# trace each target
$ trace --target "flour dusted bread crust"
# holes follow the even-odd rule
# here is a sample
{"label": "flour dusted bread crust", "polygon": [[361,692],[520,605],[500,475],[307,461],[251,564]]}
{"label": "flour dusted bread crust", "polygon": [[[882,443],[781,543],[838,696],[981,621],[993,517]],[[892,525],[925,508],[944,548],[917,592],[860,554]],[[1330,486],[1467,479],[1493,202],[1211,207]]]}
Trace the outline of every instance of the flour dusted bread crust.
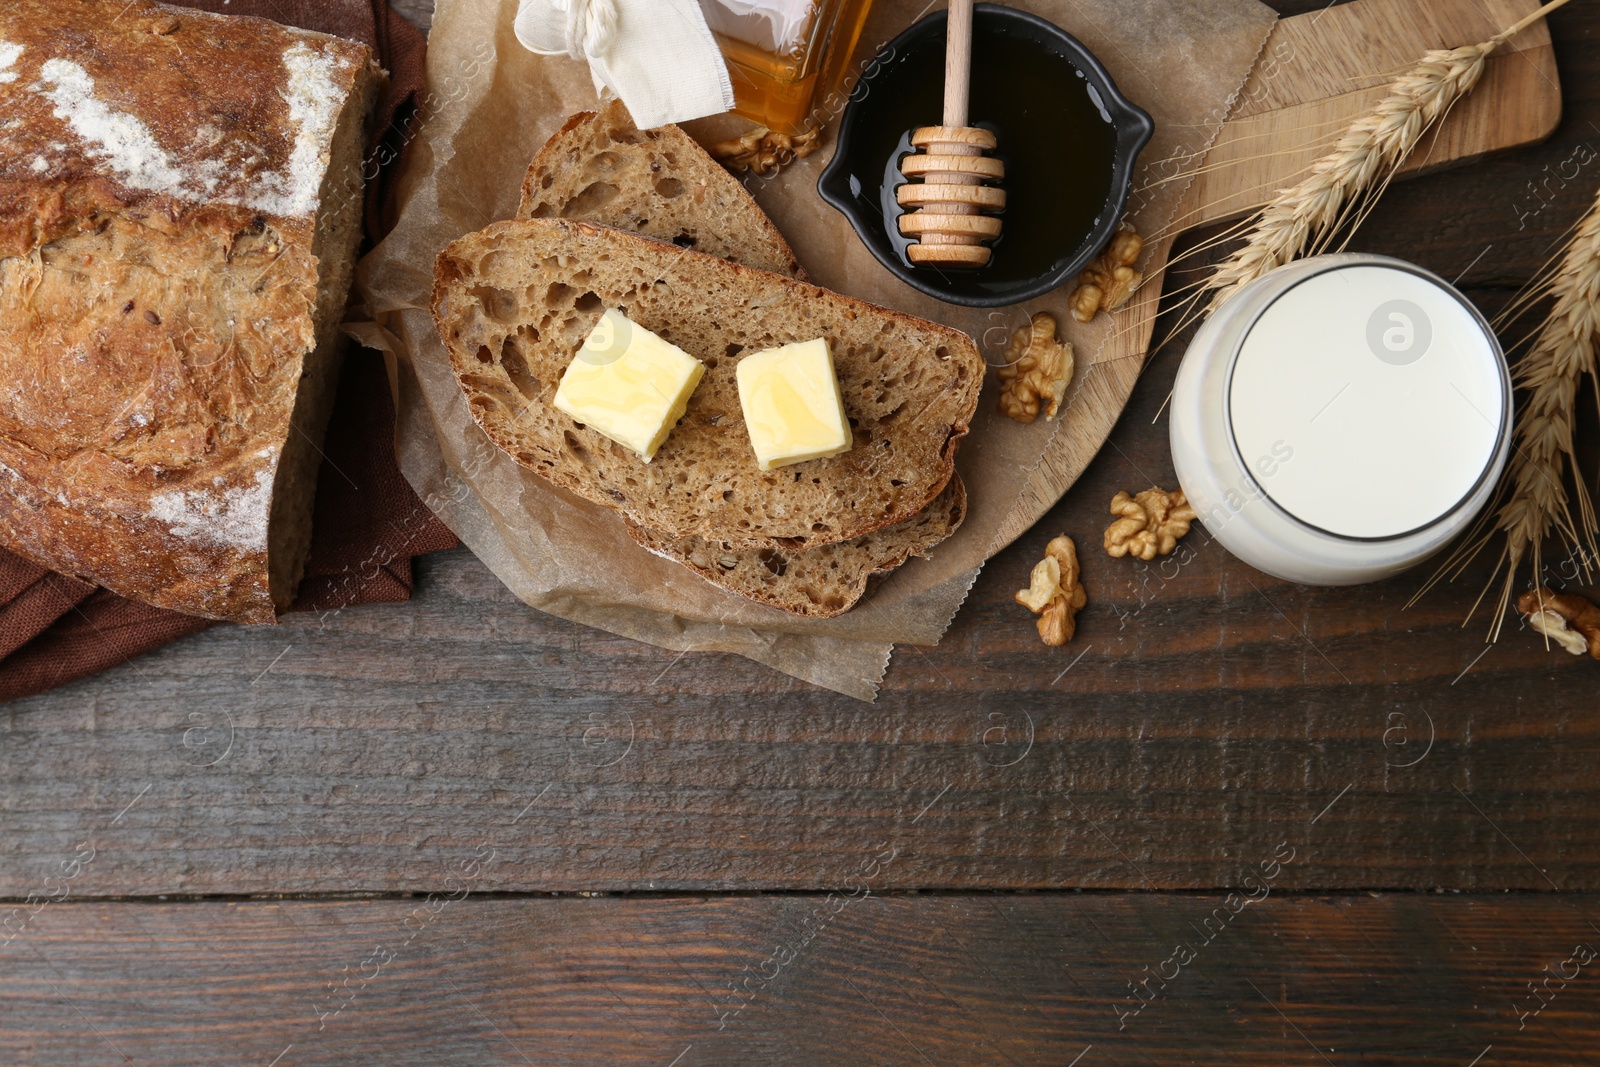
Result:
{"label": "flour dusted bread crust", "polygon": [[744,187],[697,143],[674,124],[650,130],[637,130],[622,102],[616,100],[599,112],[576,113],[546,144],[533,160],[523,183],[518,218],[563,218],[590,222],[652,237],[753,267],[805,279],[792,249]]}
{"label": "flour dusted bread crust", "polygon": [[[976,408],[985,364],[967,335],[777,275],[620,231],[560,219],[499,222],[453,243],[438,258],[433,306],[436,322],[475,419],[493,441],[528,468],[587,499],[615,508],[639,525],[672,537],[694,536],[736,547],[795,550],[847,540],[912,518],[944,488],[953,474],[955,453]],[[705,362],[707,372],[676,427],[650,464],[555,409],[550,402],[562,373],[606,307],[616,309]],[[829,341],[855,443],[847,454],[761,472],[744,429],[734,370],[743,355],[818,336]]]}
{"label": "flour dusted bread crust", "polygon": [[0,416],[0,542],[34,561],[156,605],[220,619],[268,623],[291,602],[304,565],[321,438],[336,378],[338,331],[360,235],[363,129],[383,78],[365,45],[248,18],[218,16],[141,1],[9,0],[0,9]]}

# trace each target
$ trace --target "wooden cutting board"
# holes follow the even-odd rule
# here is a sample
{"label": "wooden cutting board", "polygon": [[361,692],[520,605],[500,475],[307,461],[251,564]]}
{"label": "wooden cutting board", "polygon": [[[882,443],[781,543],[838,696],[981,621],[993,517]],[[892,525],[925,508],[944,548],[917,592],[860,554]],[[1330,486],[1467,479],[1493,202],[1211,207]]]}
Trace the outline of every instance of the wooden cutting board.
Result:
{"label": "wooden cutting board", "polygon": [[[1182,231],[1251,212],[1271,200],[1276,190],[1293,184],[1353,120],[1370,110],[1396,75],[1410,68],[1429,49],[1483,42],[1539,7],[1539,0],[1359,0],[1278,22],[1165,237],[1150,243],[1144,284],[1118,316],[1121,327],[1087,367],[1062,426],[992,547],[997,552],[1037,522],[1077,479],[1103,445],[1128,400],[1146,359],[1172,242]],[[1402,174],[1408,176],[1544,139],[1556,129],[1562,109],[1554,52],[1543,22],[1527,29],[1489,60],[1483,80],[1416,152]]]}

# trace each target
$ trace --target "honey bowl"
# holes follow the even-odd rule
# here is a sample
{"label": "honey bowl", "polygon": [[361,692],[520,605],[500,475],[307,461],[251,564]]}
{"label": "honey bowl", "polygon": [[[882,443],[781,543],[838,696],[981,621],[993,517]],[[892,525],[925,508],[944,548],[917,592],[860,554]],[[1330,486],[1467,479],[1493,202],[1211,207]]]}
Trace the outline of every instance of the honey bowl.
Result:
{"label": "honey bowl", "polygon": [[945,53],[946,12],[936,12],[916,23],[884,46],[854,89],[843,115],[835,154],[819,179],[819,195],[846,216],[864,244],[886,268],[915,289],[950,303],[976,307],[1003,307],[1048,293],[1078,274],[1115,232],[1128,199],[1136,159],[1154,131],[1153,119],[1119,91],[1103,66],[1076,38],[1041,17],[999,5],[979,4],[974,7],[970,124],[995,132],[1000,146],[993,154],[1005,163],[1006,206],[990,264],[973,269],[912,265],[905,252],[912,241],[899,233],[896,189],[906,181],[899,163],[911,151],[910,130],[940,121]]}

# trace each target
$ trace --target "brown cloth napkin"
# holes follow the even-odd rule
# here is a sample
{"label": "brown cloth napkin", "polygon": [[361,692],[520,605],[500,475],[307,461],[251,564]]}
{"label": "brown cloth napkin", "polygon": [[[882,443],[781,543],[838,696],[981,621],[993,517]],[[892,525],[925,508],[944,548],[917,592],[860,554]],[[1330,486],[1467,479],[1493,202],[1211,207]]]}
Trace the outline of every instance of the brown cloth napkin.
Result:
{"label": "brown cloth napkin", "polygon": [[[315,506],[313,542],[307,572],[294,611],[335,611],[357,604],[406,601],[411,596],[413,556],[457,546],[458,540],[420,501],[398,470],[393,448],[394,422],[387,371],[379,353],[352,349],[341,380],[327,439]],[[88,676],[213,625],[211,621],[151,607],[43,568],[0,549],[0,700],[12,700]],[[405,122],[425,84],[425,37],[381,0],[171,0],[178,5],[228,14],[251,15],[366,42],[374,47],[392,79],[378,110],[379,143],[373,147],[375,161],[397,161],[406,144]],[[392,179],[397,166],[385,166],[368,190],[367,229],[369,241],[387,233]]]}

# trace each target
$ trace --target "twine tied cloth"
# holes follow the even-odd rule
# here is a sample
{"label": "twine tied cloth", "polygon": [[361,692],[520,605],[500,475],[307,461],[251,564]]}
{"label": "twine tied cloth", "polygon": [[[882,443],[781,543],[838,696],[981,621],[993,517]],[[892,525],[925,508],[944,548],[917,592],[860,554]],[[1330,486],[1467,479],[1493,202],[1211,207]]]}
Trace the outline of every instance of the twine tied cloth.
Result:
{"label": "twine tied cloth", "polygon": [[729,111],[734,105],[734,94],[726,63],[697,0],[520,0],[514,31],[524,47],[539,55],[565,55],[588,62],[597,92],[610,91],[623,100],[638,128],[647,129]]}

